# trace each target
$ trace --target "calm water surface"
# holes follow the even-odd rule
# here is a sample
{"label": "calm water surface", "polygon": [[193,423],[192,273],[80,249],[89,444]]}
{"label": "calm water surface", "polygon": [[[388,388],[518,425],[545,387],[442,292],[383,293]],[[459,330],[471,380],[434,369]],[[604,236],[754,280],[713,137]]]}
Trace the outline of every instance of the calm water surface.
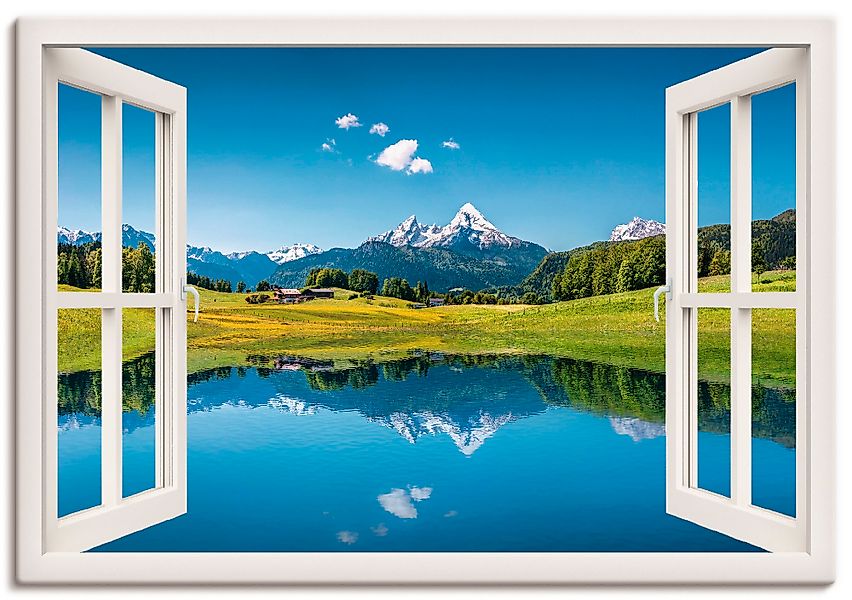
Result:
{"label": "calm water surface", "polygon": [[[645,372],[552,357],[479,357],[424,355],[401,361],[337,370],[324,363],[258,358],[254,367],[216,369],[189,376],[188,514],[97,548],[101,551],[741,551],[755,548],[665,514],[664,376]],[[80,373],[60,378],[60,514],[99,504],[99,373]],[[794,515],[793,403],[776,391],[755,389],[755,503]],[[153,486],[152,357],[125,364],[125,496]],[[702,384],[701,486],[725,493],[729,484],[727,387]]]}

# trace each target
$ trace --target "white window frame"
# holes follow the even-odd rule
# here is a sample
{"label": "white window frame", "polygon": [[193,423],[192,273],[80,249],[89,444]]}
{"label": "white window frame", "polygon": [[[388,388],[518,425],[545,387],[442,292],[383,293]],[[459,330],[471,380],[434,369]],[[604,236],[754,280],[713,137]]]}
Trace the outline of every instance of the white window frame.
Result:
{"label": "white window frame", "polygon": [[[186,89],[80,48],[46,48],[43,53],[43,188],[42,217],[44,325],[42,371],[42,494],[38,510],[42,511],[44,551],[83,551],[186,512],[186,304],[180,293],[186,268],[185,241],[185,135]],[[101,309],[101,356],[102,376],[101,429],[101,504],[58,518],[57,359],[57,319],[59,309]],[[98,292],[57,292],[57,245],[54,231],[58,222],[59,115],[58,94],[60,85],[73,86],[101,97],[101,153],[102,289]],[[154,487],[126,498],[122,496],[123,465],[122,442],[122,317],[124,308],[152,308],[155,312],[155,383],[154,414],[155,426]],[[155,223],[155,288],[153,293],[122,292],[122,136],[122,115],[124,103],[153,112],[155,140],[155,194],[151,205]]]}
{"label": "white window frame", "polygon": [[[588,583],[763,583],[770,584],[831,582],[835,571],[835,275],[836,271],[835,218],[835,25],[827,20],[716,19],[648,19],[640,21],[597,19],[383,19],[295,19],[231,20],[201,19],[27,19],[17,23],[16,107],[17,111],[16,402],[17,579],[22,582],[115,583]],[[43,49],[52,46],[88,47],[129,45],[294,46],[432,45],[449,46],[700,46],[807,47],[810,61],[809,229],[820,234],[809,236],[808,331],[810,397],[820,399],[810,405],[808,459],[811,464],[807,492],[812,517],[807,528],[807,551],[770,553],[144,553],[87,553],[45,552],[40,510],[42,492],[40,470],[42,415],[42,316],[45,303],[42,252],[42,203],[41,70]]]}
{"label": "white window frame", "polygon": [[[774,48],[672,86],[666,90],[667,214],[667,268],[671,299],[667,308],[666,351],[667,512],[773,552],[805,551],[808,547],[807,531],[811,515],[807,482],[811,467],[808,418],[812,399],[809,388],[807,343],[812,315],[808,309],[810,282],[808,251],[812,231],[809,226],[810,205],[807,154],[809,135],[808,50],[804,48]],[[796,82],[795,110],[796,152],[796,292],[756,292],[752,290],[752,96]],[[795,331],[796,421],[795,518],[752,505],[752,309],[796,309]],[[731,284],[729,293],[706,293],[698,291],[698,114],[724,103],[730,103],[731,225]],[[698,487],[698,314],[700,307],[729,309],[731,347],[730,498]]]}

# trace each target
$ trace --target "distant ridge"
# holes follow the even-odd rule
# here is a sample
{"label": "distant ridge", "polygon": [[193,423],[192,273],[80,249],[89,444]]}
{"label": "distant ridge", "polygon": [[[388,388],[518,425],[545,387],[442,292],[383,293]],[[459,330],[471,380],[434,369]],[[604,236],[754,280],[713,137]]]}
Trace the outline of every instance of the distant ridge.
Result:
{"label": "distant ridge", "polygon": [[[238,282],[243,281],[252,289],[260,280],[270,277],[279,266],[287,262],[322,252],[321,248],[313,244],[296,243],[265,253],[255,251],[233,252],[226,255],[209,247],[202,247],[187,245],[187,268],[189,272],[215,279],[226,279],[235,287]],[[102,233],[64,227],[57,227],[57,243],[79,246],[83,244],[101,242]],[[140,242],[146,244],[153,252],[155,245],[155,234],[136,229],[126,223],[122,227],[122,246],[136,248]]]}
{"label": "distant ridge", "polygon": [[618,225],[612,230],[609,241],[628,241],[637,240],[658,235],[663,235],[666,231],[665,224],[659,222],[654,220],[647,220],[637,216],[627,223]]}

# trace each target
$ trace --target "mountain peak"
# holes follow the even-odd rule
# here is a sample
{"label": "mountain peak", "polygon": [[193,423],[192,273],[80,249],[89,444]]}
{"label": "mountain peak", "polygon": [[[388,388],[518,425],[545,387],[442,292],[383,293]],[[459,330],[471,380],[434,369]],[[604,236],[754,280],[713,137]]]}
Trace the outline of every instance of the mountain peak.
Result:
{"label": "mountain peak", "polygon": [[290,261],[299,259],[312,254],[317,254],[324,251],[314,244],[306,243],[296,243],[289,246],[283,246],[279,249],[268,252],[266,256],[279,265]]}
{"label": "mountain peak", "polygon": [[397,247],[408,245],[417,247],[424,244],[430,234],[439,229],[434,225],[429,226],[421,225],[417,220],[416,215],[412,214],[393,229],[367,239],[366,242],[381,242],[390,244]]}
{"label": "mountain peak", "polygon": [[795,223],[796,219],[796,209],[787,209],[781,213],[773,217],[772,217],[771,221],[782,223],[787,222]]}
{"label": "mountain peak", "polygon": [[665,224],[659,222],[654,220],[647,220],[636,216],[632,220],[625,224],[617,225],[611,232],[610,241],[620,241],[637,240],[658,235],[665,234]]}
{"label": "mountain peak", "polygon": [[457,214],[469,214],[469,215],[482,217],[482,213],[470,202],[467,202],[461,206]]}
{"label": "mountain peak", "polygon": [[451,247],[463,242],[482,249],[497,246],[507,248],[520,245],[522,241],[505,234],[492,224],[471,202],[463,204],[449,223],[442,227],[433,224],[428,226],[418,223],[415,215],[410,216],[393,229],[367,239],[366,242],[384,242],[397,247],[410,246],[417,248],[440,247]]}
{"label": "mountain peak", "polygon": [[478,231],[493,230],[498,229],[489,221],[485,217],[472,203],[467,202],[460,208],[450,223],[450,226],[458,226],[467,227]]}

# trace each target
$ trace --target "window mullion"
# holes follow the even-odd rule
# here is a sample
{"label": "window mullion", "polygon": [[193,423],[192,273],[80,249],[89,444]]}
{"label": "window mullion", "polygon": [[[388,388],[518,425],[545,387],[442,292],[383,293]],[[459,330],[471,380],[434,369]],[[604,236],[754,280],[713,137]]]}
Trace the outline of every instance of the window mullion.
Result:
{"label": "window mullion", "polygon": [[[102,309],[102,392],[101,396],[102,452],[101,470],[102,502],[104,506],[113,506],[119,503],[122,497],[122,311],[119,306]],[[102,96],[102,173],[102,290],[108,294],[120,294],[122,290],[122,102],[118,96]]]}
{"label": "window mullion", "polygon": [[[155,291],[161,293],[166,289],[164,283],[168,278],[171,271],[169,267],[171,263],[170,240],[166,233],[166,216],[169,212],[164,203],[169,196],[166,186],[170,183],[166,175],[165,166],[167,157],[165,151],[166,143],[170,141],[165,129],[167,117],[162,112],[155,112]],[[155,488],[162,488],[170,479],[165,457],[169,455],[167,444],[166,425],[169,421],[164,402],[164,394],[166,383],[164,367],[168,363],[165,355],[168,337],[163,333],[167,317],[164,310],[158,309],[155,312],[155,387],[154,410],[155,442]]]}
{"label": "window mullion", "polygon": [[[694,293],[698,291],[697,261],[698,253],[698,203],[698,113],[691,113],[685,116],[686,128],[686,149],[687,215],[687,233],[685,237],[688,243],[684,273],[686,291]],[[698,363],[698,310],[688,310],[688,316],[684,321],[688,328],[686,337],[688,354],[688,361],[686,379],[688,383],[688,406],[686,455],[688,459],[688,486],[695,489],[698,485],[698,385],[697,381]]]}
{"label": "window mullion", "polygon": [[[751,454],[751,431],[752,427],[751,396],[751,309],[742,306],[731,310],[731,500],[739,506],[749,506],[751,502],[752,459]],[[751,97],[734,97],[731,103],[731,293],[736,294],[751,294],[751,178]]]}

